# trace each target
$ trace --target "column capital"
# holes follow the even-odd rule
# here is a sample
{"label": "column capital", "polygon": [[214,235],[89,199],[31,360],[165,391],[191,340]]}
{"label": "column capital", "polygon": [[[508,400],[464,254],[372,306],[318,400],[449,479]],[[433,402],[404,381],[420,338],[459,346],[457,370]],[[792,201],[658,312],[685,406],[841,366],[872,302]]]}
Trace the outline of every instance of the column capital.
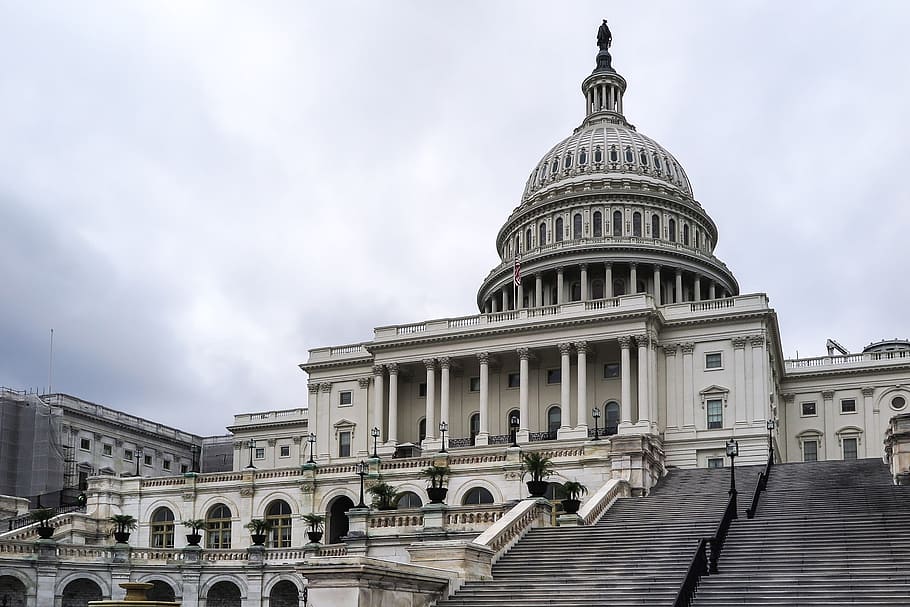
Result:
{"label": "column capital", "polygon": [[579,341],[574,344],[575,348],[578,353],[585,353],[589,352],[588,344],[587,341]]}
{"label": "column capital", "polygon": [[572,346],[571,343],[559,343],[557,346],[561,355],[566,356],[570,355]]}
{"label": "column capital", "polygon": [[310,394],[314,394],[318,392],[320,384],[318,383],[308,383],[307,385],[308,391]]}
{"label": "column capital", "polygon": [[528,360],[532,357],[529,349],[523,347],[517,349],[517,353],[520,360]]}
{"label": "column capital", "polygon": [[386,367],[390,375],[397,375],[399,371],[399,363],[395,362],[391,363],[387,363]]}
{"label": "column capital", "polygon": [[375,376],[382,375],[384,370],[384,366],[379,364],[372,366],[372,371]]}
{"label": "column capital", "polygon": [[632,262],[629,264],[631,268],[637,268],[638,264],[636,262]]}
{"label": "column capital", "polygon": [[579,264],[579,266],[582,271],[587,271],[588,267],[588,264],[586,263],[583,263]]}
{"label": "column capital", "polygon": [[655,264],[657,263],[653,264],[653,268],[655,272],[660,272],[662,268],[663,267],[659,264]]}
{"label": "column capital", "polygon": [[268,438],[267,441],[267,445],[271,447],[273,447],[276,445],[277,441],[277,439],[275,438]]}
{"label": "column capital", "polygon": [[680,268],[676,268],[675,271],[675,275],[677,276],[681,276],[682,274],[682,269]]}
{"label": "column capital", "polygon": [[638,347],[648,347],[650,343],[650,336],[647,334],[641,334],[634,337],[634,338]]}
{"label": "column capital", "polygon": [[368,388],[372,378],[368,377],[359,377],[358,380],[359,387],[362,389],[366,389]]}
{"label": "column capital", "polygon": [[749,341],[752,347],[760,347],[764,345],[765,341],[765,337],[762,335],[753,335],[749,337]]}
{"label": "column capital", "polygon": [[861,387],[861,392],[864,397],[869,397],[873,396],[875,389],[874,387]]}
{"label": "column capital", "polygon": [[563,266],[559,266],[556,268],[557,274],[563,274],[564,272],[564,268]]}
{"label": "column capital", "polygon": [[691,355],[694,353],[695,345],[692,343],[682,343],[680,345],[683,355]]}
{"label": "column capital", "polygon": [[666,343],[661,346],[665,352],[666,356],[676,356],[678,351],[679,344],[675,343]]}
{"label": "column capital", "polygon": [[621,348],[622,349],[630,349],[632,342],[632,336],[621,336],[617,338]]}
{"label": "column capital", "polygon": [[451,366],[451,361],[450,357],[440,357],[439,359],[438,357],[438,362],[441,369],[449,369]]}
{"label": "column capital", "polygon": [[732,344],[735,349],[744,349],[746,344],[747,338],[742,336],[738,336],[731,339]]}
{"label": "column capital", "polygon": [[302,441],[302,437],[298,435],[299,436],[293,436],[292,438],[292,442],[295,444],[299,445]]}
{"label": "column capital", "polygon": [[791,393],[782,393],[781,396],[782,400],[786,403],[790,403],[794,402],[795,398],[795,394]]}
{"label": "column capital", "polygon": [[834,400],[833,399],[834,395],[834,391],[832,390],[824,390],[821,392],[822,398],[826,401]]}
{"label": "column capital", "polygon": [[485,365],[489,364],[490,356],[489,352],[480,352],[476,354],[476,355],[480,364]]}
{"label": "column capital", "polygon": [[432,358],[427,358],[429,359],[423,359],[423,363],[428,371],[433,370],[435,370],[436,364],[436,359]]}
{"label": "column capital", "polygon": [[320,384],[320,388],[323,393],[327,393],[331,392],[332,388],[332,384],[328,382],[326,382]]}

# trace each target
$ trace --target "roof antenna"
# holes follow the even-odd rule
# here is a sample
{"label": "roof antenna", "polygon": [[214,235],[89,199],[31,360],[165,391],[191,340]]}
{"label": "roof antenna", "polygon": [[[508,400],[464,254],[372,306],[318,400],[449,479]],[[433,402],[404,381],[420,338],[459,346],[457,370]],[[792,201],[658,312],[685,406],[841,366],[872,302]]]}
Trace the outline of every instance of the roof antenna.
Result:
{"label": "roof antenna", "polygon": [[52,393],[52,384],[53,362],[53,354],[54,334],[54,330],[52,327],[50,330],[50,345],[49,356],[48,379],[48,394]]}

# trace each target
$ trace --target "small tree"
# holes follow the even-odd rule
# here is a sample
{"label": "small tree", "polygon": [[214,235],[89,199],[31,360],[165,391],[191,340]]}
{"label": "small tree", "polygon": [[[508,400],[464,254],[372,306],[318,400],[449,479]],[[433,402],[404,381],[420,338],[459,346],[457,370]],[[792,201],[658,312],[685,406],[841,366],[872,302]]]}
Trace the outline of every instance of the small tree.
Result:
{"label": "small tree", "polygon": [[422,475],[427,478],[430,488],[443,488],[447,478],[450,473],[450,468],[447,466],[432,465],[422,470]]}
{"label": "small tree", "polygon": [[390,484],[383,482],[379,482],[370,487],[368,491],[373,497],[372,506],[377,509],[382,510],[390,510],[395,508],[395,503],[400,493]]}
{"label": "small tree", "polygon": [[121,514],[117,515],[114,515],[109,518],[109,522],[113,525],[111,531],[115,533],[129,533],[137,528],[137,521],[133,516],[125,514]]}
{"label": "small tree", "polygon": [[552,474],[553,466],[552,460],[538,452],[530,452],[522,454],[521,458],[524,471],[531,476],[532,482],[542,482]]}
{"label": "small tree", "polygon": [[272,522],[262,519],[252,519],[244,526],[254,535],[265,535],[272,529]]}
{"label": "small tree", "polygon": [[46,527],[49,520],[55,516],[55,511],[51,508],[39,508],[29,512],[29,519],[34,522],[38,523],[38,527]]}
{"label": "small tree", "polygon": [[206,528],[207,524],[205,519],[189,519],[181,522],[186,527],[190,528],[192,534],[199,534],[199,531]]}
{"label": "small tree", "polygon": [[322,530],[325,520],[325,516],[317,513],[308,513],[302,517],[305,522],[309,525],[310,531],[315,532],[323,531]]}
{"label": "small tree", "polygon": [[562,485],[562,489],[566,496],[566,499],[573,500],[579,500],[582,496],[586,494],[588,490],[586,486],[577,481],[567,481]]}

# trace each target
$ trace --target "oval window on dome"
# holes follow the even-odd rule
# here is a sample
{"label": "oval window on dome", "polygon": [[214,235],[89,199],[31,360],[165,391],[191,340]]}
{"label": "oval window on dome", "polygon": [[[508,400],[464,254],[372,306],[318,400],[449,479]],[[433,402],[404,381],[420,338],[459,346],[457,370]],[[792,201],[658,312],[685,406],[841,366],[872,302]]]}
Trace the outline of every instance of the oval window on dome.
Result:
{"label": "oval window on dome", "polygon": [[555,175],[558,171],[559,167],[559,159],[558,157],[554,157],[551,168],[551,173]]}
{"label": "oval window on dome", "polygon": [[610,152],[610,161],[616,163],[614,162],[618,162],[618,151],[615,145],[611,145]]}
{"label": "oval window on dome", "polygon": [[579,165],[585,165],[587,162],[587,153],[585,148],[582,148],[579,153],[579,160],[578,158]]}
{"label": "oval window on dome", "polygon": [[594,158],[594,162],[597,163],[601,163],[603,159],[602,156],[602,151],[600,146],[595,147]]}
{"label": "oval window on dome", "polygon": [[593,214],[593,237],[603,237],[602,218],[602,213],[599,211],[595,211]]}
{"label": "oval window on dome", "polygon": [[538,231],[538,246],[542,246],[546,244],[546,223],[540,223]]}
{"label": "oval window on dome", "polygon": [[564,168],[567,169],[571,168],[572,164],[572,157],[571,153],[569,153],[565,156],[564,161]]}
{"label": "oval window on dome", "polygon": [[895,410],[902,410],[906,407],[907,401],[903,396],[896,396],[891,399],[891,407]]}
{"label": "oval window on dome", "polygon": [[626,146],[625,149],[625,161],[630,164],[634,162],[634,157],[631,146]]}
{"label": "oval window on dome", "polygon": [[642,150],[639,157],[641,165],[646,166],[648,166],[648,158],[647,153],[643,150]]}
{"label": "oval window on dome", "polygon": [[614,211],[613,215],[612,226],[612,233],[614,237],[622,237],[622,215],[621,211]]}
{"label": "oval window on dome", "polygon": [[563,220],[561,217],[556,219],[555,224],[554,230],[555,234],[555,240],[560,243],[563,239]]}

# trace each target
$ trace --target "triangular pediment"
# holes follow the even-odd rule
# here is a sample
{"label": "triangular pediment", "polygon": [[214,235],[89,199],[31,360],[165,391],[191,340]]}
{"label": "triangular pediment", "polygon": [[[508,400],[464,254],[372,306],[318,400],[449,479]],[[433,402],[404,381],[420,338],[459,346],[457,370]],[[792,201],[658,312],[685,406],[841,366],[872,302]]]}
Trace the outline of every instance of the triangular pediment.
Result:
{"label": "triangular pediment", "polygon": [[712,385],[699,391],[699,395],[721,394],[725,394],[729,393],[730,389],[723,386],[717,385]]}
{"label": "triangular pediment", "polygon": [[347,419],[343,418],[333,424],[333,428],[348,427],[355,426],[356,423]]}

